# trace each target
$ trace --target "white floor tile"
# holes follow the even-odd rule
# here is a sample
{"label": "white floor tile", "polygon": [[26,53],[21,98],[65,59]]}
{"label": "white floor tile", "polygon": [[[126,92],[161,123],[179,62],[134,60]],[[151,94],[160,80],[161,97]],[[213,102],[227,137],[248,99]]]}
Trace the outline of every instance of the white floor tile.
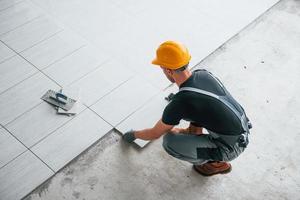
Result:
{"label": "white floor tile", "polygon": [[3,126],[8,123],[25,112],[32,108],[41,102],[42,102],[41,97],[48,89],[52,89],[57,90],[58,86],[52,81],[42,74],[39,73],[35,75],[24,81],[0,95],[0,122]]}
{"label": "white floor tile", "polygon": [[1,63],[0,64],[0,94],[4,91],[11,87],[30,76],[38,71],[36,68],[29,64],[29,63],[19,56],[15,56]]}
{"label": "white floor tile", "polygon": [[7,32],[12,30],[19,26],[24,24],[37,17],[41,14],[40,10],[29,2],[28,1],[24,1],[13,6],[0,12],[0,35]]}
{"label": "white floor tile", "polygon": [[96,70],[83,78],[73,83],[70,87],[74,87],[81,88],[81,98],[82,102],[88,106],[90,106],[102,97],[121,84],[132,77],[134,74],[129,67],[127,67],[115,61],[109,61],[105,63],[101,67]]}
{"label": "white floor tile", "polygon": [[81,48],[70,55],[55,63],[43,71],[57,82],[64,87],[77,80],[98,67],[105,62],[109,58],[104,53],[99,51],[95,49],[90,46],[86,46]]}
{"label": "white floor tile", "polygon": [[49,19],[43,16],[40,17],[35,19],[30,22],[7,33],[0,36],[0,39],[9,46],[13,49],[18,52],[20,52],[48,38],[58,32],[62,30],[62,29]]}
{"label": "white floor tile", "polygon": [[51,64],[68,55],[72,52],[84,45],[87,43],[83,40],[83,39],[69,31],[63,30],[65,31],[63,31],[36,45],[22,52],[21,55],[23,56],[37,67],[40,69],[43,69]]}
{"label": "white floor tile", "polygon": [[[134,35],[140,35],[130,38],[133,44],[138,44],[137,48],[144,48],[138,50],[139,54],[141,51],[144,56],[140,55],[139,56],[149,63],[155,57],[155,51],[159,44],[165,40],[173,40],[178,41],[186,45],[192,55],[191,66],[204,58],[228,39],[235,34],[231,29],[224,26],[215,18],[207,15],[201,12],[201,9],[196,9],[184,2],[175,0],[169,10],[162,7],[152,8],[144,12],[139,14],[136,20],[139,28]],[[152,34],[147,37],[155,38],[153,36],[157,36],[157,40],[137,42],[142,39],[143,32],[145,29]],[[185,15],[175,15],[172,13],[180,13],[183,9],[189,14]],[[164,17],[157,15],[153,15],[154,10],[159,13],[164,13]],[[146,67],[146,62],[141,65]],[[177,27],[179,23],[181,27]],[[160,37],[163,39],[159,41]],[[150,46],[153,49],[149,49]],[[152,29],[156,32],[150,30]],[[148,56],[151,55],[151,58]],[[155,46],[151,45],[155,44]]]}
{"label": "white floor tile", "polygon": [[53,172],[29,151],[27,151],[10,163],[0,170],[0,195],[1,199],[6,200],[13,200],[20,199],[26,195],[43,182],[48,178],[53,175]]}
{"label": "white floor tile", "polygon": [[54,16],[65,24],[73,30],[86,38],[91,42],[94,42],[94,39],[98,37],[103,37],[103,33],[107,32],[113,27],[122,22],[122,23],[129,22],[130,18],[123,10],[113,5],[110,1],[88,0],[77,0],[76,3],[70,3],[70,1],[52,0],[53,1],[43,0],[33,0],[34,2],[45,10],[50,14]]}
{"label": "white floor tile", "polygon": [[0,43],[0,63],[9,58],[13,56],[14,55],[16,54],[12,51],[12,50],[7,47],[1,42]]}
{"label": "white floor tile", "polygon": [[10,7],[11,6],[12,6],[22,1],[23,0],[1,0],[0,3],[0,11],[1,11]]}
{"label": "white floor tile", "polygon": [[[128,131],[132,129],[133,130],[141,130],[147,128],[151,128],[155,125],[157,121],[161,119],[163,111],[165,107],[168,103],[164,98],[168,96],[171,92],[176,93],[178,89],[177,88],[177,87],[173,85],[173,86],[169,88],[165,91],[160,93],[152,99],[145,105],[130,116],[116,127],[116,129],[120,131],[123,134]],[[134,142],[141,147],[143,147],[150,141],[146,141],[138,139]]]}
{"label": "white floor tile", "polygon": [[160,4],[153,3],[153,1],[143,0],[129,0],[125,1],[119,0],[112,0],[113,3],[117,6],[123,10],[124,10],[130,14],[135,15],[136,15],[148,9],[150,8],[148,7],[153,7],[155,4],[155,7],[159,6],[162,4],[164,4],[164,1],[160,2],[158,3]]}
{"label": "white floor tile", "polygon": [[[58,115],[53,107],[47,103],[45,101],[39,105],[18,118],[14,121],[6,126],[8,130],[14,134],[18,139],[28,147],[30,147],[42,139],[73,118],[68,116],[62,115]],[[85,107],[81,104],[78,110],[79,114]]]}
{"label": "white floor tile", "polygon": [[42,141],[32,148],[33,152],[35,153],[52,168],[57,171],[82,152],[113,128],[105,122],[93,112],[89,110],[85,110],[71,121],[61,128],[56,131],[44,140]]}
{"label": "white floor tile", "polygon": [[165,89],[165,88],[171,84],[171,83],[164,74],[162,70],[158,66],[152,65],[153,66],[145,67],[143,71],[140,71],[139,74],[147,80],[154,86],[161,90]]}
{"label": "white floor tile", "polygon": [[[178,0],[166,0],[157,4],[150,1],[127,0],[125,4],[122,0],[103,1],[95,0],[78,0],[70,4],[70,0],[31,0],[43,8],[43,12],[29,1],[22,2],[12,5],[19,0],[0,0],[0,39],[14,49],[61,85],[69,89],[81,87],[81,97],[84,103],[92,108],[99,116],[88,109],[73,118],[55,115],[55,110],[39,98],[49,89],[58,89],[57,85],[40,73],[35,75],[0,94],[0,123],[4,125],[19,139],[26,145],[33,146],[32,150],[56,171],[58,170],[113,128],[107,122],[115,126],[122,134],[131,129],[138,130],[151,127],[160,119],[167,103],[163,98],[178,89],[174,86],[162,93],[156,94],[170,84],[161,71],[150,63],[155,56],[155,51],[159,44],[166,40],[176,40],[185,44],[192,54],[191,67],[205,57],[274,4],[277,0],[209,0],[205,1],[191,0],[185,2]],[[53,173],[44,164],[28,151],[0,170],[0,199],[20,199]],[[28,67],[22,68],[25,64],[16,58],[12,59],[15,54],[0,42],[0,93],[26,77],[29,73]],[[18,141],[6,132],[0,129],[0,148],[8,149],[0,153],[0,167],[16,155],[23,151]],[[66,25],[96,46],[97,50],[86,47],[74,52],[72,51],[84,44],[70,33],[60,32],[61,28],[45,18],[48,13],[61,23]],[[137,144],[142,147],[149,142],[136,139]],[[104,55],[107,51],[111,56]],[[129,66],[133,71],[127,70]],[[10,64],[5,62],[10,59]]]}
{"label": "white floor tile", "polygon": [[108,122],[114,126],[115,126],[135,111],[144,104],[152,97],[160,91],[154,87],[143,79],[138,77],[134,77],[136,78],[131,79],[116,89],[111,93],[103,98],[94,105],[91,108]]}
{"label": "white floor tile", "polygon": [[0,150],[1,148],[0,155],[0,168],[2,167],[17,156],[23,152],[26,151],[26,148],[8,132],[5,129],[1,128],[0,129]]}
{"label": "white floor tile", "polygon": [[208,16],[218,19],[220,23],[235,30],[234,34],[241,30],[242,28],[246,26],[265,11],[277,2],[279,0],[263,0],[265,1],[257,0],[233,0],[225,1],[219,0],[203,1],[191,0],[190,2],[191,6],[204,13]]}

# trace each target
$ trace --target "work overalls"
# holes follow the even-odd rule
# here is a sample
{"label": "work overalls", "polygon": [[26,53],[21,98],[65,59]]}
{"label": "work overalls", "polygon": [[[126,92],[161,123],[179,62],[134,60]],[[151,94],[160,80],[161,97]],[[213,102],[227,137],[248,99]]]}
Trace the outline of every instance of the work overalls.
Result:
{"label": "work overalls", "polygon": [[180,88],[179,92],[184,91],[189,91],[198,93],[212,97],[217,99],[224,104],[233,111],[236,116],[240,119],[243,129],[242,133],[239,135],[234,135],[229,133],[225,134],[216,133],[212,131],[208,130],[209,134],[194,135],[188,134],[178,134],[168,133],[164,135],[163,142],[163,146],[166,151],[172,156],[182,160],[190,162],[197,165],[203,164],[209,161],[230,161],[236,158],[244,151],[248,144],[248,140],[249,130],[252,126],[243,109],[233,98],[230,94],[217,78],[210,73],[211,76],[217,80],[224,90],[225,94],[224,96],[219,96],[213,93],[203,90],[196,88],[188,87],[184,87]]}

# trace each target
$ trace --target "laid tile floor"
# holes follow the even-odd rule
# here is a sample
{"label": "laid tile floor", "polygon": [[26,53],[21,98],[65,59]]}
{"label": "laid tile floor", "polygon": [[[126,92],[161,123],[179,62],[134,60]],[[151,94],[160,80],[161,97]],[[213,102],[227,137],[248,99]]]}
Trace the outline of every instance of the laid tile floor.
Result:
{"label": "laid tile floor", "polygon": [[[170,39],[181,41],[189,47],[192,55],[191,67],[203,59],[278,1],[274,0],[210,0],[202,1],[190,0],[186,1],[174,0],[159,1],[119,0],[108,1],[90,0],[79,0],[75,2],[68,0],[0,0],[0,149],[0,197],[6,199],[20,199],[60,169],[111,130],[115,128],[122,133],[132,128],[137,129],[152,125],[160,116],[162,109],[167,103],[164,99],[168,92],[175,90],[174,87],[166,89],[170,85],[158,67],[153,67],[150,63],[155,54],[155,49],[162,41]],[[73,89],[78,87],[81,91],[81,101],[78,114],[74,117],[58,116],[53,109],[39,98],[49,89],[57,90],[60,88]],[[142,147],[148,142],[138,140],[137,144]]]}

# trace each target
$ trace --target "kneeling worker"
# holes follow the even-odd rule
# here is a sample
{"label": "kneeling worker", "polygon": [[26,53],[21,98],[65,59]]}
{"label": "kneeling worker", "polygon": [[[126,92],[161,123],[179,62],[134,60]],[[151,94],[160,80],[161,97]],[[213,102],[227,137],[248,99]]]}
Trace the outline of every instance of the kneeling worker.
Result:
{"label": "kneeling worker", "polygon": [[[166,41],[160,45],[156,52],[156,57],[151,63],[160,66],[165,75],[171,82],[176,83],[179,88],[179,92],[173,96],[171,100],[164,110],[162,117],[152,128],[141,130],[131,130],[124,134],[123,138],[128,142],[132,142],[137,138],[145,140],[152,140],[157,139],[163,135],[163,146],[167,153],[176,158],[192,163],[195,170],[199,173],[206,176],[217,174],[223,174],[231,171],[231,166],[228,162],[239,156],[245,149],[248,144],[248,136],[251,125],[243,109],[240,105],[230,94],[218,79],[208,71],[202,69],[192,72],[187,68],[191,57],[186,47],[179,43],[172,41]],[[182,119],[190,122],[189,127],[185,129],[175,128]],[[202,134],[202,128],[206,128],[209,134]]]}

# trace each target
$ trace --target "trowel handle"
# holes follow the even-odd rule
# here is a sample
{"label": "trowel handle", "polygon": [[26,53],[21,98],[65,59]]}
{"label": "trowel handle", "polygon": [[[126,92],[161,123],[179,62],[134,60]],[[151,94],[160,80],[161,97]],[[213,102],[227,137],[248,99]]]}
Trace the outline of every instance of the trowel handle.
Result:
{"label": "trowel handle", "polygon": [[59,103],[66,104],[67,102],[68,97],[61,93],[56,93],[56,98]]}

